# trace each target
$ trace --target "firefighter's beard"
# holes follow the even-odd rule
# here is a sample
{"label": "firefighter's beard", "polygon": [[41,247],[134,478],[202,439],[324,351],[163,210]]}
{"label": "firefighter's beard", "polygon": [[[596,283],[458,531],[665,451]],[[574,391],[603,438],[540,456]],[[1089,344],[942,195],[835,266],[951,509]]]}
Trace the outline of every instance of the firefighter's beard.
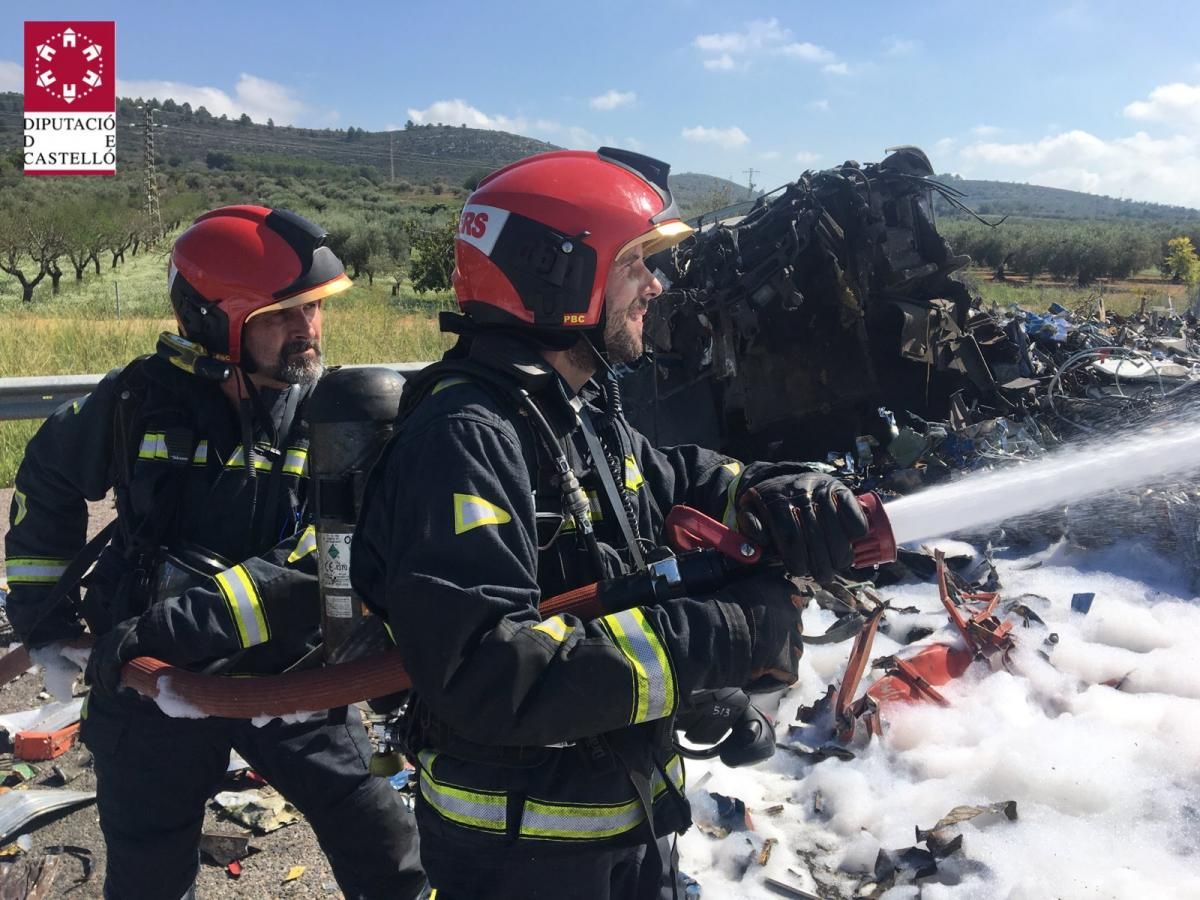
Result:
{"label": "firefighter's beard", "polygon": [[642,356],[645,348],[640,321],[635,321],[624,318],[615,322],[611,321],[606,325],[604,339],[609,361],[613,363],[628,363],[633,362]]}
{"label": "firefighter's beard", "polygon": [[632,363],[641,357],[645,351],[643,332],[644,320],[648,305],[648,300],[638,298],[616,316],[609,316],[605,324],[604,339],[607,359],[613,364]]}
{"label": "firefighter's beard", "polygon": [[[284,344],[272,372],[266,373],[276,380],[288,384],[299,385],[315,383],[321,376],[324,371],[320,341],[298,339]],[[312,349],[311,356],[305,352]]]}
{"label": "firefighter's beard", "polygon": [[[636,308],[606,321],[603,333],[603,355],[610,364],[632,363],[644,355],[643,323],[647,302],[639,299],[635,304]],[[592,372],[596,370],[597,362],[591,341],[581,338],[568,351],[568,359],[579,369]]]}

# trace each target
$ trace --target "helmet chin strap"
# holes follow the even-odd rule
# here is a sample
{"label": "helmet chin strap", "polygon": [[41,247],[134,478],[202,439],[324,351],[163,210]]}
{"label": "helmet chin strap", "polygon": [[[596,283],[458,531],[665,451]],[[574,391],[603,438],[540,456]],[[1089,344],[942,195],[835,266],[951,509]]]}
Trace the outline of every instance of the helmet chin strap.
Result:
{"label": "helmet chin strap", "polygon": [[616,374],[607,357],[607,352],[603,336],[603,326],[594,329],[590,329],[581,333],[580,338],[592,352],[592,356],[598,363],[598,370],[604,374],[608,379],[616,379]]}

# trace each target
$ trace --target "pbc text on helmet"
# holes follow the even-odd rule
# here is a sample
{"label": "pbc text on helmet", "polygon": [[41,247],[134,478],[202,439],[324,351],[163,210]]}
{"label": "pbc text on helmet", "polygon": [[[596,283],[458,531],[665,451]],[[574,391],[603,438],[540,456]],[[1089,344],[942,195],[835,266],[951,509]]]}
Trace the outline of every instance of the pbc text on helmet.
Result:
{"label": "pbc text on helmet", "polygon": [[465,212],[461,219],[458,231],[462,235],[468,235],[474,238],[482,238],[486,232],[488,219],[488,214],[485,212]]}
{"label": "pbc text on helmet", "polygon": [[585,324],[586,318],[586,314],[564,314],[561,322],[565,325],[580,324]]}

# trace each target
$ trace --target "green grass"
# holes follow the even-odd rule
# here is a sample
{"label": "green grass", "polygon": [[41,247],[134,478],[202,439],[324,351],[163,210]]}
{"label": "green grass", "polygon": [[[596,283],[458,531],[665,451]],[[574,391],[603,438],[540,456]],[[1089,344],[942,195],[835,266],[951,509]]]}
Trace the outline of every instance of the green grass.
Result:
{"label": "green grass", "polygon": [[[23,304],[12,288],[0,294],[0,377],[103,373],[153,350],[159,332],[175,329],[165,291],[165,256],[142,253],[115,270],[104,270],[100,277],[90,274],[80,286],[64,277],[60,296],[52,299],[48,285],[39,287],[31,304]],[[398,297],[391,296],[390,286],[379,280],[372,288],[363,277],[347,292],[330,299],[325,307],[325,357],[327,364],[379,363],[437,359],[452,340],[437,330],[436,311],[453,308],[452,294],[418,296],[403,288]],[[0,422],[0,486],[11,485],[26,444],[40,423],[31,421]],[[116,315],[114,283],[120,286],[121,318]]]}
{"label": "green grass", "polygon": [[969,270],[964,279],[970,288],[982,296],[985,307],[994,306],[1004,311],[1015,304],[1030,311],[1043,312],[1054,302],[1074,311],[1094,311],[1097,300],[1103,297],[1106,312],[1128,315],[1138,312],[1144,297],[1147,309],[1167,307],[1169,299],[1178,312],[1187,308],[1188,287],[1163,281],[1156,273],[1144,273],[1131,279],[1100,283],[1084,287],[1039,278],[1031,282],[1021,276],[1002,282],[991,281],[991,272],[983,270]]}

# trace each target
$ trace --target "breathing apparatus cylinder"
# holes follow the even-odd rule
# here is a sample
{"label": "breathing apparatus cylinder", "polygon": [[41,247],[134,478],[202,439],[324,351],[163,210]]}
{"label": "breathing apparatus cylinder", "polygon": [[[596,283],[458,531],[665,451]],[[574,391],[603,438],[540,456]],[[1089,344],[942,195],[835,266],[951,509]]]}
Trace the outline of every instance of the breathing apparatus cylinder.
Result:
{"label": "breathing apparatus cylinder", "polygon": [[400,375],[382,366],[330,369],[319,382],[306,406],[310,437],[309,459],[310,481],[315,503],[319,574],[322,602],[322,627],[326,660],[333,658],[366,614],[361,600],[353,592],[350,581],[351,542],[367,475],[392,433],[404,380]]}

